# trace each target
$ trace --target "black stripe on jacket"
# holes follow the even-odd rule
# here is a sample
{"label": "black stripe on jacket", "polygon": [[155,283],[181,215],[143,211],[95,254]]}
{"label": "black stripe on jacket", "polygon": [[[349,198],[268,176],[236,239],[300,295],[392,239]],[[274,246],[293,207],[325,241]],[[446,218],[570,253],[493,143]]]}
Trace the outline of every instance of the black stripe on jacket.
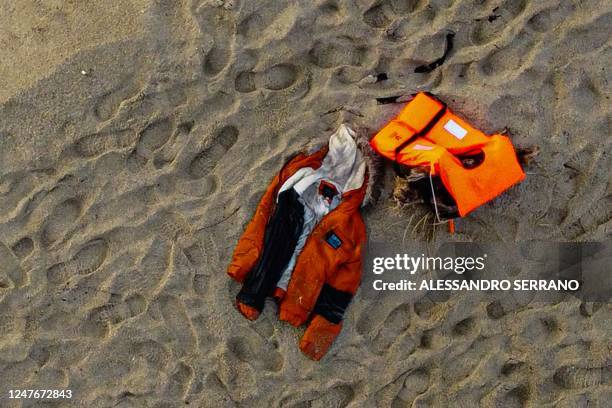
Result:
{"label": "black stripe on jacket", "polygon": [[353,296],[351,293],[339,290],[334,288],[328,284],[324,284],[312,313],[321,315],[330,322],[338,325],[342,320],[344,313],[350,302]]}

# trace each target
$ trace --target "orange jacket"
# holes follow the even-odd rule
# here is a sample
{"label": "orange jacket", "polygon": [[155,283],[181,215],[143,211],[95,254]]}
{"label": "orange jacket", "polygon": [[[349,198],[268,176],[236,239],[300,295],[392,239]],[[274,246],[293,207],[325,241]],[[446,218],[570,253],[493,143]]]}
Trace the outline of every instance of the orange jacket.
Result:
{"label": "orange jacket", "polygon": [[[286,321],[295,326],[299,326],[309,321],[309,325],[300,343],[301,350],[317,361],[322,357],[340,331],[342,325],[341,321],[331,322],[318,311],[326,307],[333,307],[341,315],[359,286],[361,278],[361,251],[366,238],[365,226],[359,210],[365,196],[367,181],[361,187],[344,193],[340,204],[319,222],[307,240],[305,245],[298,257],[286,291],[279,304],[280,319]],[[324,148],[310,155],[299,154],[287,163],[269,185],[244,233],[238,242],[227,272],[236,281],[243,282],[262,254],[266,225],[273,212],[278,191],[285,181],[299,169],[304,167],[319,168],[328,148]],[[327,239],[332,233],[341,241],[337,248],[331,245]],[[245,316],[250,317],[239,307]]]}
{"label": "orange jacket", "polygon": [[[519,164],[512,144],[507,137],[497,134],[489,137],[452,112],[445,104],[429,94],[421,92],[416,95],[393,120],[377,133],[371,141],[372,147],[380,154],[399,163],[412,167],[419,166],[428,166],[432,175],[439,175],[444,185],[456,202],[460,216],[464,216],[479,206],[487,202],[524,179],[525,175]],[[464,168],[458,156],[478,154],[484,154],[484,159],[477,167],[469,169]]]}

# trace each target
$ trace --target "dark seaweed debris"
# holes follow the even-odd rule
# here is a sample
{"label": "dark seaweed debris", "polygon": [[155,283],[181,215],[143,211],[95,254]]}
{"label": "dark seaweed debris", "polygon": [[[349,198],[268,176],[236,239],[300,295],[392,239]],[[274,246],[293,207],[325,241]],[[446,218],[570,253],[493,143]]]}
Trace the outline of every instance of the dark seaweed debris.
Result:
{"label": "dark seaweed debris", "polygon": [[404,95],[395,95],[397,96],[381,97],[376,98],[378,104],[385,104],[396,103],[399,98],[403,96]]}
{"label": "dark seaweed debris", "polygon": [[376,82],[379,82],[383,81],[388,80],[388,76],[387,73],[383,72],[376,75]]}
{"label": "dark seaweed debris", "polygon": [[428,73],[434,70],[438,67],[442,65],[453,48],[453,41],[455,33],[451,32],[446,35],[446,43],[444,52],[442,56],[434,61],[428,64],[422,65],[415,68],[414,73]]}

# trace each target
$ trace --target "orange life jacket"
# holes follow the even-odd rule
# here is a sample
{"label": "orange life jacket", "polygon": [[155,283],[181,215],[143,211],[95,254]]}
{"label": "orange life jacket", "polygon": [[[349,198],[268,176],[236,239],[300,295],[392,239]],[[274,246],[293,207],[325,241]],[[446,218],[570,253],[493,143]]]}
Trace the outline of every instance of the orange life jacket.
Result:
{"label": "orange life jacket", "polygon": [[[525,175],[518,161],[511,141],[505,136],[498,134],[489,137],[456,115],[441,101],[429,94],[421,92],[412,99],[395,118],[376,134],[370,142],[372,147],[381,155],[406,166],[428,166],[432,176],[439,176],[442,182],[457,204],[459,215],[464,216],[476,208],[492,199],[524,179]],[[483,153],[484,158],[478,166],[468,169],[463,166],[461,160],[456,156],[478,154]]]}

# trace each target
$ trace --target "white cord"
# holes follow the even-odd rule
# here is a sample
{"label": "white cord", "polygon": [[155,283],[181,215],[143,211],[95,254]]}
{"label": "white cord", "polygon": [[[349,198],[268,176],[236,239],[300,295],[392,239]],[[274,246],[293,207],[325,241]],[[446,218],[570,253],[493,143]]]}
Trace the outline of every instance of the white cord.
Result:
{"label": "white cord", "polygon": [[429,178],[431,189],[434,206],[436,216],[438,223],[442,223],[441,219],[440,219],[435,195],[433,183],[432,179],[431,172],[429,172]]}

